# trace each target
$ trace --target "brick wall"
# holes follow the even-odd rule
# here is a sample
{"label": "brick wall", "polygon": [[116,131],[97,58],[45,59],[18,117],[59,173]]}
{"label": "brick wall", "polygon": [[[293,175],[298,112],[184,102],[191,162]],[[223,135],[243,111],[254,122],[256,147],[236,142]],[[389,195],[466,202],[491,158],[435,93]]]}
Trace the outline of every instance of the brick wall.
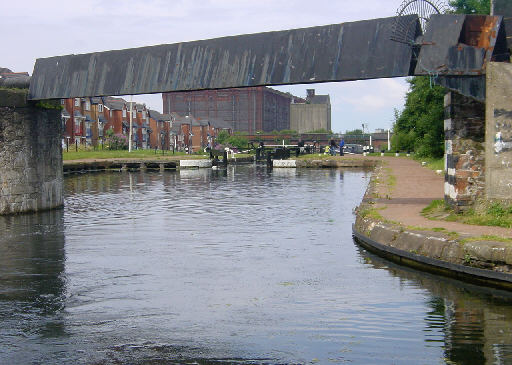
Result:
{"label": "brick wall", "polygon": [[237,131],[253,133],[257,131],[268,131],[290,129],[290,103],[291,97],[269,88],[261,87],[250,87],[238,89],[208,90],[184,92],[163,93],[163,114],[176,113],[180,115],[190,115],[199,119],[221,119],[231,124],[233,131]]}
{"label": "brick wall", "polygon": [[445,97],[445,200],[458,211],[465,210],[474,205],[476,201],[485,194],[485,104],[463,96],[457,93],[449,92]]}

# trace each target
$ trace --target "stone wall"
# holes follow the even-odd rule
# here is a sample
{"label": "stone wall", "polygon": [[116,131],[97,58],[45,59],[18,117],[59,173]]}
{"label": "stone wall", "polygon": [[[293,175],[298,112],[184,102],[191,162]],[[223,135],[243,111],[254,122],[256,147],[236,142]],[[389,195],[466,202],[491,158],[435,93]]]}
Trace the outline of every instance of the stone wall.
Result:
{"label": "stone wall", "polygon": [[507,63],[489,63],[487,67],[487,102],[486,117],[487,121],[486,130],[487,135],[486,142],[486,197],[491,200],[500,200],[512,204],[512,65]]}
{"label": "stone wall", "polygon": [[445,97],[445,201],[458,211],[465,210],[473,205],[479,198],[483,197],[485,190],[485,104],[450,91]]}
{"label": "stone wall", "polygon": [[0,214],[15,214],[45,210],[59,207],[63,205],[63,184],[61,134],[61,113],[59,109],[39,107],[25,99],[29,90],[10,89],[0,89]]}

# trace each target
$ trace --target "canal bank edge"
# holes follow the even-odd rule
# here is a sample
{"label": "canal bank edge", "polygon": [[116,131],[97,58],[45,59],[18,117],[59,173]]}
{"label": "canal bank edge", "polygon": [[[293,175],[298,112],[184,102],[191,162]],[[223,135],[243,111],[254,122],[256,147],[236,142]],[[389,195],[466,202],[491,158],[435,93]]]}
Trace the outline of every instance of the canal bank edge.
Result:
{"label": "canal bank edge", "polygon": [[373,173],[364,197],[360,205],[355,209],[356,219],[353,229],[353,235],[357,243],[363,247],[391,261],[426,271],[467,281],[478,284],[512,291],[512,243],[490,241],[467,235],[458,234],[454,235],[449,232],[417,227],[406,227],[396,222],[387,221],[379,215],[378,211],[374,207],[374,200],[378,171],[378,167]]}

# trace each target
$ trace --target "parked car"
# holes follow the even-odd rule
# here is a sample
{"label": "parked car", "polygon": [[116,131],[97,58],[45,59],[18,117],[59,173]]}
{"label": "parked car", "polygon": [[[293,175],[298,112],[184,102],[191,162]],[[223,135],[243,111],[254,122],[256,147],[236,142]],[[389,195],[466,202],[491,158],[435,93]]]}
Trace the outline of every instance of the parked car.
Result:
{"label": "parked car", "polygon": [[363,146],[358,144],[345,144],[344,149],[344,153],[361,154],[365,151],[363,151]]}

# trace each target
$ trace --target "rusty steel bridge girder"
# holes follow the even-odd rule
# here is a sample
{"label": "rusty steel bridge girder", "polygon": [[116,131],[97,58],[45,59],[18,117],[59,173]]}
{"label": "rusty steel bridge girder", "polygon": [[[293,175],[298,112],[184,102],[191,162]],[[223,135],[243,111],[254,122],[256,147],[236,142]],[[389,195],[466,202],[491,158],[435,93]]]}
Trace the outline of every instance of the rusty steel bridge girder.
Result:
{"label": "rusty steel bridge girder", "polygon": [[244,35],[166,45],[37,59],[31,81],[29,98],[33,100],[96,96],[139,94],[209,89],[331,82],[424,75],[447,77],[447,87],[464,83],[460,78],[472,77],[473,81],[464,88],[475,98],[484,95],[478,80],[483,80],[486,63],[500,57],[504,42],[506,47],[506,36],[501,16],[438,15],[433,17],[430,26],[422,36],[417,15],[408,15],[399,19],[410,26],[406,31],[416,34],[417,44],[407,44],[391,41],[394,26],[398,17],[386,18],[300,29]]}

